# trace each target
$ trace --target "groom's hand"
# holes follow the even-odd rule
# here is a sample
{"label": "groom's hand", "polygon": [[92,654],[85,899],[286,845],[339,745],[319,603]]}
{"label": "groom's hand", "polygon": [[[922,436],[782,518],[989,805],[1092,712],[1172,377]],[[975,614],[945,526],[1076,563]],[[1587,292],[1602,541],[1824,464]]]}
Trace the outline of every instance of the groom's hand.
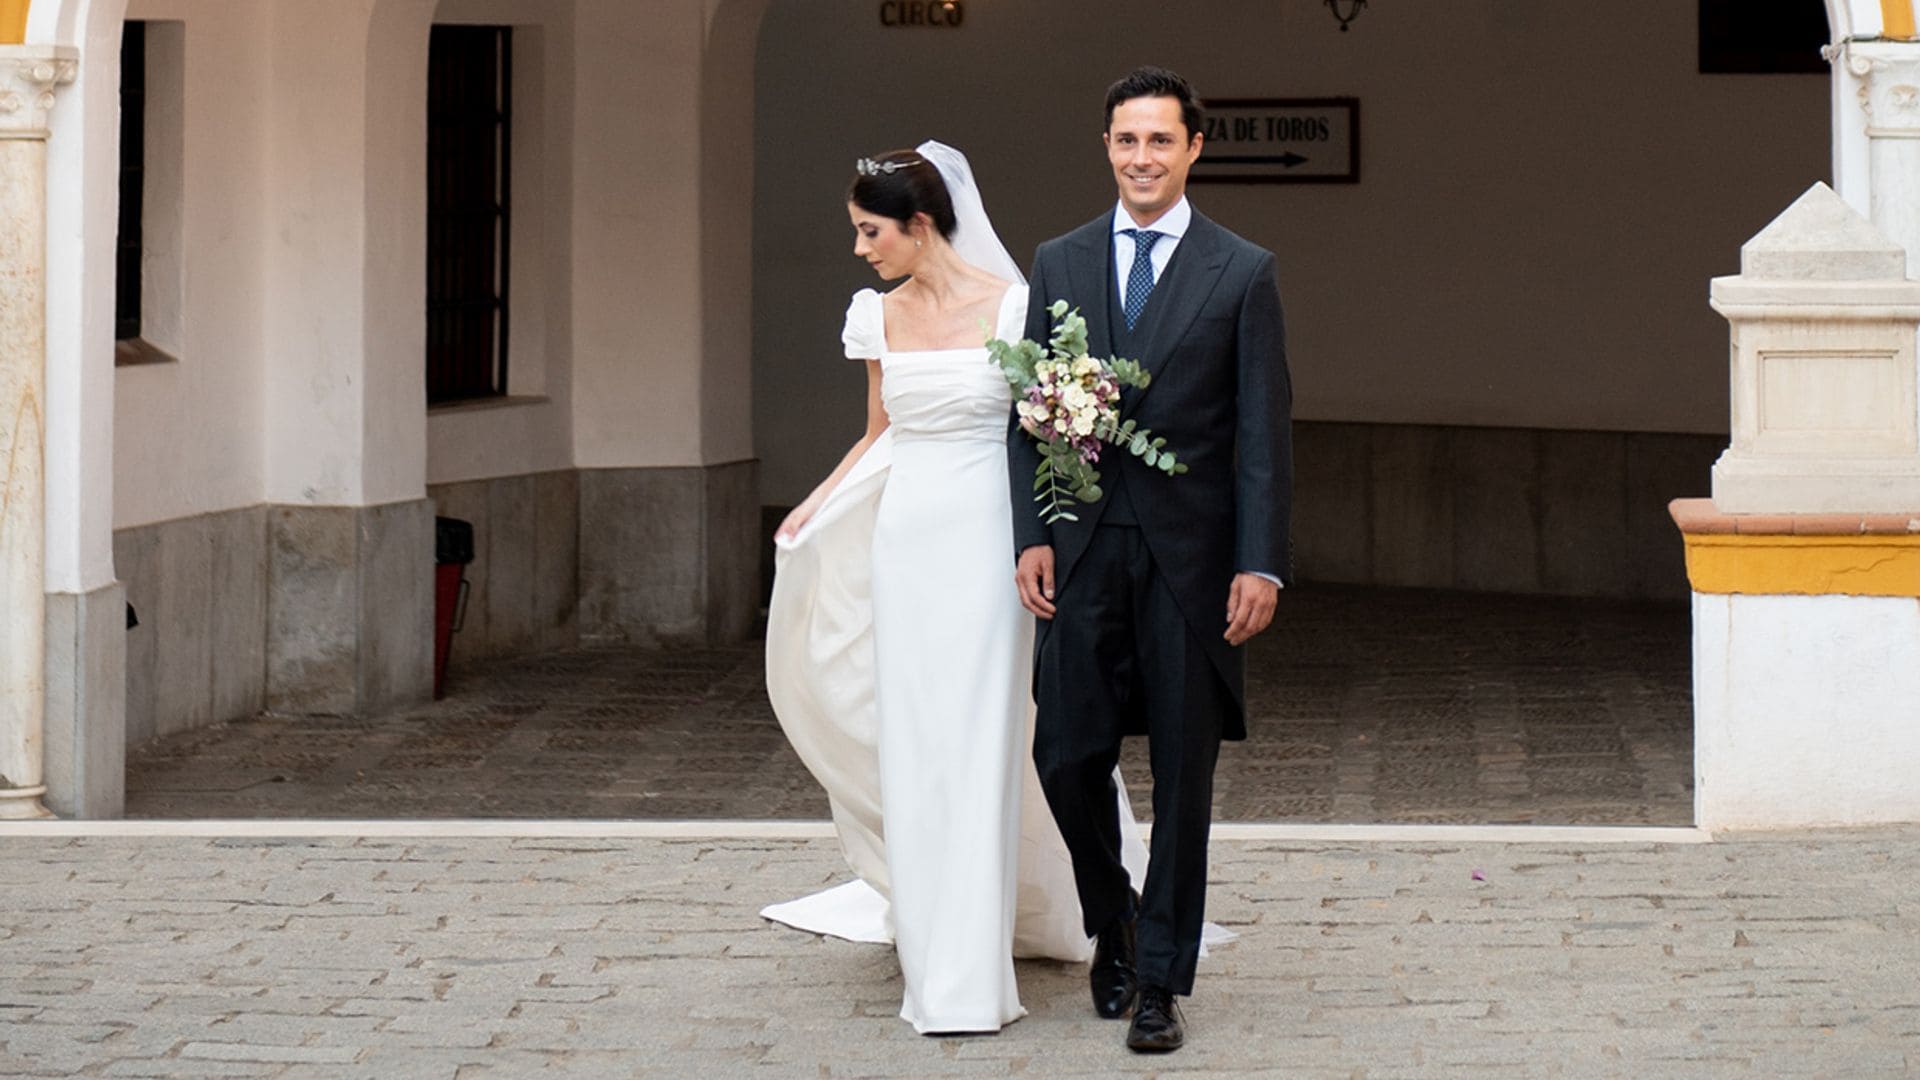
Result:
{"label": "groom's hand", "polygon": [[1256,574],[1243,572],[1236,574],[1231,583],[1227,614],[1229,624],[1224,636],[1229,644],[1238,647],[1268,627],[1275,612],[1279,588],[1275,583]]}
{"label": "groom's hand", "polygon": [[1016,570],[1016,582],[1023,607],[1040,619],[1051,620],[1055,613],[1054,597],[1054,555],[1050,545],[1041,544],[1028,547],[1020,553]]}

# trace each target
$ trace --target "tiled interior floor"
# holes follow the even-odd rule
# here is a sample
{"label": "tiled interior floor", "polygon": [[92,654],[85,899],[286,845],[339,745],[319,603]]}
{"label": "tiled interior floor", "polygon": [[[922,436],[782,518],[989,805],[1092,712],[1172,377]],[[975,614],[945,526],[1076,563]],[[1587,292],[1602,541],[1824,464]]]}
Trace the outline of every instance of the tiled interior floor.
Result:
{"label": "tiled interior floor", "polygon": [[[1284,595],[1281,621],[1250,650],[1249,741],[1225,746],[1217,774],[1218,820],[1378,823],[1690,824],[1692,815],[1689,625],[1685,606],[1308,585]],[[527,818],[825,818],[826,799],[785,743],[765,698],[758,643],[725,648],[663,650],[585,649],[501,663],[483,675],[455,679],[444,701],[379,719],[267,716],[157,739],[129,754],[129,817]],[[1140,816],[1151,818],[1144,742],[1131,739],[1123,764]]]}

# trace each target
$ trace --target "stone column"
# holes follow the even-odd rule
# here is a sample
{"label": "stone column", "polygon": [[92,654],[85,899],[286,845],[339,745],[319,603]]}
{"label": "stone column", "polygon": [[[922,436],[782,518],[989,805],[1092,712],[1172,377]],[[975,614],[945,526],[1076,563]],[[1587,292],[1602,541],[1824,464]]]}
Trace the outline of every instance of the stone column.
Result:
{"label": "stone column", "polygon": [[58,87],[73,80],[78,64],[72,49],[40,46],[0,46],[0,191],[6,195],[0,206],[0,820],[51,816],[42,804],[45,695],[45,504],[44,465],[46,185],[48,121]]}
{"label": "stone column", "polygon": [[1908,274],[1920,271],[1920,43],[1876,40],[1847,42],[1845,57],[1848,68],[1859,80],[1859,100],[1867,119],[1870,214],[1875,227],[1905,248],[1909,257]]}

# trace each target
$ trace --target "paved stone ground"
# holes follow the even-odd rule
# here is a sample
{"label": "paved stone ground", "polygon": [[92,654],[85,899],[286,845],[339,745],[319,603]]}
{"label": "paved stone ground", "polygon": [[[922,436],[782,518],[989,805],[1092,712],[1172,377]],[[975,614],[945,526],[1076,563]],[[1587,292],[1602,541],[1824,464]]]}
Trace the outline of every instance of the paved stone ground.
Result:
{"label": "paved stone ground", "polygon": [[1243,935],[1203,963],[1184,1052],[1156,1060],[1127,1054],[1120,1025],[1093,1018],[1078,969],[1022,962],[1018,973],[1029,1016],[995,1037],[923,1038],[895,1018],[900,985],[891,950],[814,937],[762,922],[755,910],[842,875],[832,841],[399,839],[51,839],[17,831],[0,842],[0,1074],[11,1076],[364,1078],[1026,1076],[1177,1075],[1340,1077],[1669,1076],[1901,1076],[1920,1071],[1920,829],[1891,829],[1669,845],[1215,844],[1210,915]]}
{"label": "paved stone ground", "polygon": [[[1250,740],[1223,749],[1216,794],[1218,820],[1365,823],[1688,824],[1692,821],[1689,626],[1685,607],[1459,593],[1308,586],[1283,596],[1282,619],[1250,650]],[[698,819],[825,818],[825,797],[788,748],[765,699],[761,650],[748,647],[662,651],[589,649],[505,663],[484,675],[456,680],[444,702],[383,719],[269,716],[154,740],[130,755],[128,813],[136,817],[468,817]],[[1148,786],[1144,747],[1136,740],[1123,764],[1144,818]]]}

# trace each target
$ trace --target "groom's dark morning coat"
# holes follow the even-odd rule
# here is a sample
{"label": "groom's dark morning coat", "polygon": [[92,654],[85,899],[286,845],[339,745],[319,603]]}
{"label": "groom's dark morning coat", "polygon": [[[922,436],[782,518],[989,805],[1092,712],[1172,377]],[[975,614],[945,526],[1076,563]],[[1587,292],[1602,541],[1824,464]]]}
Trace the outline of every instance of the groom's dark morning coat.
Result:
{"label": "groom's dark morning coat", "polygon": [[[1112,242],[1112,212],[1039,247],[1033,264],[1026,338],[1045,344],[1051,332],[1050,302],[1064,298],[1087,318],[1089,354],[1139,360],[1152,377],[1148,387],[1123,393],[1121,414],[1161,437],[1190,472],[1169,477],[1120,448],[1108,448],[1098,464],[1104,488],[1124,484],[1128,503],[1158,571],[1167,581],[1190,632],[1218,670],[1235,703],[1231,715],[1220,718],[1223,739],[1244,739],[1244,655],[1224,640],[1230,583],[1238,571],[1266,572],[1291,585],[1290,515],[1292,490],[1291,393],[1274,256],[1195,212],[1131,335],[1125,334]],[[1070,598],[1076,564],[1086,550],[1110,500],[1074,507],[1080,521],[1044,525],[1031,498],[1039,453],[1015,421],[1008,437],[1016,552],[1045,543],[1054,546],[1056,597]],[[1116,348],[1115,336],[1128,335],[1135,353]],[[1039,656],[1050,624],[1042,620],[1035,652]],[[1153,636],[1180,632],[1178,627],[1158,627]]]}

